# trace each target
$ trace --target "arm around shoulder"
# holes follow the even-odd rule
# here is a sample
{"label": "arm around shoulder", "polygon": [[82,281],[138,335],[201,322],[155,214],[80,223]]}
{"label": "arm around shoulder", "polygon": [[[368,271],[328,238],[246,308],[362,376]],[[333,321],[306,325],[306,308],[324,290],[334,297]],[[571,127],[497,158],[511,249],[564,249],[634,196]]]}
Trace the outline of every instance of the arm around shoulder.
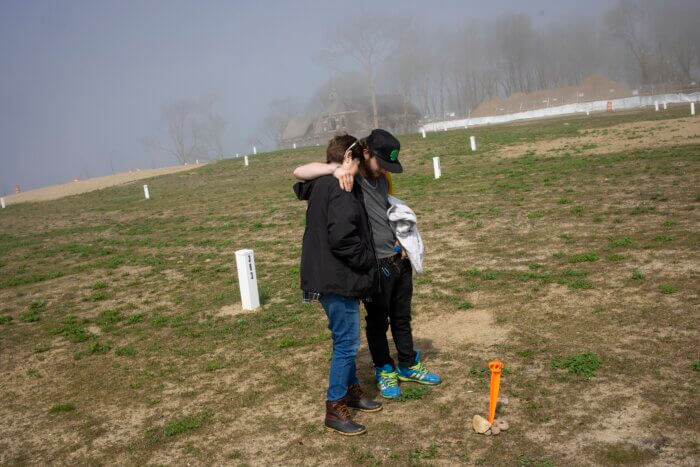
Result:
{"label": "arm around shoulder", "polygon": [[294,169],[293,174],[294,177],[300,180],[306,181],[315,179],[319,177],[332,174],[340,165],[336,163],[323,163],[314,162],[297,167]]}

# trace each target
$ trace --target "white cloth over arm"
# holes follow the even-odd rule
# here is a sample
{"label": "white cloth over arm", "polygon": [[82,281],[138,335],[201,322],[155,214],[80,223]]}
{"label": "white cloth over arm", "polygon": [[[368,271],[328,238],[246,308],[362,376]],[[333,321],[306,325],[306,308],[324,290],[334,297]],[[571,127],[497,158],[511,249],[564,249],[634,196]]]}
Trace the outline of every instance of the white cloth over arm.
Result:
{"label": "white cloth over arm", "polygon": [[405,249],[408,257],[415,271],[420,274],[423,270],[422,265],[424,253],[424,245],[417,226],[417,218],[414,212],[402,201],[390,195],[388,199],[390,206],[387,213],[390,225],[403,249]]}

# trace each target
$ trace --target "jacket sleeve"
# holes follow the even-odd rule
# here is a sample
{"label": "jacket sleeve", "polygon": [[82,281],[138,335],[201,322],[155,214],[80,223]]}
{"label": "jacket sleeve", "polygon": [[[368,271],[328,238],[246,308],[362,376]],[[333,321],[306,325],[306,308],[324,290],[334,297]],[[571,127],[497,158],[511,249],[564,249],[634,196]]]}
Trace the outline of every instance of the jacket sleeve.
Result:
{"label": "jacket sleeve", "polygon": [[373,252],[369,245],[363,244],[360,232],[362,221],[352,194],[343,191],[335,183],[329,195],[328,216],[328,222],[327,226],[329,243],[332,253],[353,269],[361,271],[367,271],[372,267],[375,261]]}

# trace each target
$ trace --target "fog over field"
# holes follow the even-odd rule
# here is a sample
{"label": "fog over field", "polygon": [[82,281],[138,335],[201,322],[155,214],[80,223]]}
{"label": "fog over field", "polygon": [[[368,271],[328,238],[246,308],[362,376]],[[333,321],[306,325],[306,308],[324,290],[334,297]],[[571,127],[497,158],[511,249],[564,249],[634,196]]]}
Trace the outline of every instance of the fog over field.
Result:
{"label": "fog over field", "polygon": [[[140,168],[168,166],[198,158],[211,160],[251,152],[252,143],[262,150],[276,149],[281,127],[288,118],[317,111],[330,91],[367,100],[367,65],[354,58],[339,38],[351,31],[378,31],[378,59],[369,76],[376,81],[376,94],[404,94],[423,116],[435,118],[448,112],[465,113],[486,99],[559,85],[575,84],[591,73],[602,73],[631,87],[698,79],[697,26],[693,35],[683,35],[687,24],[699,23],[697,1],[667,1],[663,11],[648,1],[574,0],[414,1],[357,1],[353,2],[279,1],[30,1],[6,0],[0,4],[0,194],[14,193],[16,183],[24,190]],[[190,125],[187,116],[196,114],[196,137],[179,148],[172,141],[172,125]],[[402,58],[418,60],[426,83],[421,94],[418,77],[402,73]],[[465,77],[470,76],[479,90],[466,92]],[[618,18],[634,20],[630,29]],[[660,50],[668,51],[663,60],[657,60]],[[551,57],[545,67],[540,58]]]}

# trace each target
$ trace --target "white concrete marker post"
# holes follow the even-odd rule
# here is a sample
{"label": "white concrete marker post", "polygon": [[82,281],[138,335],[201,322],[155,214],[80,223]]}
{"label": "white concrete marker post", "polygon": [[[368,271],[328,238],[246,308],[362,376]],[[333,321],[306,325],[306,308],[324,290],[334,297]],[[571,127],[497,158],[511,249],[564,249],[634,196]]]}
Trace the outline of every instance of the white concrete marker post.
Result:
{"label": "white concrete marker post", "polygon": [[471,150],[472,152],[476,151],[476,143],[475,136],[470,136],[470,142]]}
{"label": "white concrete marker post", "polygon": [[259,297],[253,250],[247,249],[243,249],[235,252],[241,299],[242,307],[245,310],[254,310],[260,307]]}
{"label": "white concrete marker post", "polygon": [[663,109],[666,110],[667,110],[667,103],[665,100],[663,103]]}
{"label": "white concrete marker post", "polygon": [[293,143],[293,149],[296,149],[297,147],[296,143]]}
{"label": "white concrete marker post", "polygon": [[691,116],[695,116],[695,103],[693,102],[691,102],[690,106]]}
{"label": "white concrete marker post", "polygon": [[257,154],[257,150],[256,146],[253,146],[253,154],[255,155]]}
{"label": "white concrete marker post", "polygon": [[426,133],[425,129],[422,128],[421,130],[422,138],[426,139],[424,138],[426,138]]}
{"label": "white concrete marker post", "polygon": [[249,160],[247,155],[245,155],[244,158],[244,163],[246,167],[249,165]]}
{"label": "white concrete marker post", "polygon": [[4,198],[0,197],[0,204],[3,210],[4,208],[5,210],[5,206],[6,207]]}
{"label": "white concrete marker post", "polygon": [[433,157],[434,175],[434,179],[439,179],[441,176],[440,158],[436,156],[437,157]]}
{"label": "white concrete marker post", "polygon": [[145,199],[147,200],[150,199],[150,195],[148,185],[144,184],[143,186]]}
{"label": "white concrete marker post", "polygon": [[659,111],[659,105],[658,101],[655,101],[654,104],[656,113],[657,112]]}

